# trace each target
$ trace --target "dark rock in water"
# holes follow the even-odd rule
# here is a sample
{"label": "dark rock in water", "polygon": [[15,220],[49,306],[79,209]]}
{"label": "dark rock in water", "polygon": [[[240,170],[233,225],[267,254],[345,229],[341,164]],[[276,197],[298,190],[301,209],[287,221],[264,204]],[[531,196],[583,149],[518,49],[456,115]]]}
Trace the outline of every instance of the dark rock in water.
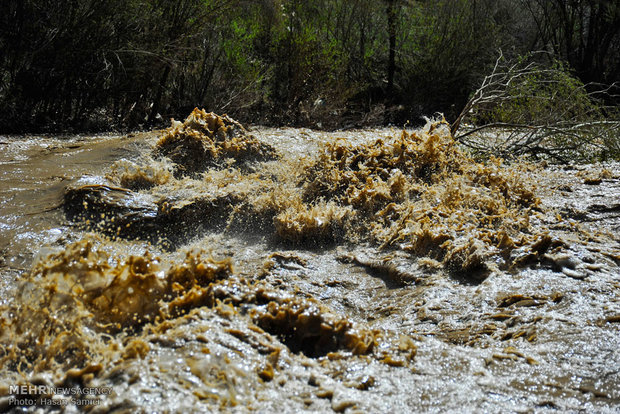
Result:
{"label": "dark rock in water", "polygon": [[262,162],[280,158],[272,146],[261,142],[247,132],[243,126],[226,115],[220,116],[196,108],[183,123],[173,120],[173,125],[166,131],[157,144],[154,155],[168,157],[176,164],[174,173],[175,177],[190,176],[195,176],[211,167],[219,167],[231,165],[245,169],[252,169],[252,162]]}
{"label": "dark rock in water", "polygon": [[153,235],[157,233],[159,225],[158,209],[155,198],[149,195],[137,193],[126,189],[104,184],[87,184],[66,189],[64,197],[64,210],[68,219],[75,221],[83,221],[90,227],[120,237],[129,237],[143,235]]}
{"label": "dark rock in water", "polygon": [[216,226],[224,224],[228,216],[226,210],[231,201],[229,197],[206,199],[186,200],[182,203],[175,203],[171,200],[159,200],[154,196],[108,185],[98,184],[67,187],[64,198],[64,212],[70,220],[83,222],[88,227],[112,236],[133,239],[143,239],[155,242],[164,241],[175,245],[196,234],[202,225]]}
{"label": "dark rock in water", "polygon": [[[228,192],[205,194],[188,198],[173,193],[163,199],[153,195],[137,192],[107,184],[98,183],[70,186],[65,190],[64,201],[64,210],[68,219],[78,222],[82,222],[88,227],[114,237],[147,240],[156,243],[162,242],[172,246],[176,246],[199,234],[202,229],[221,230],[228,225],[235,207],[244,202],[238,195]],[[262,229],[267,225],[265,220],[249,219],[252,214],[251,209],[246,209],[246,220],[236,222],[244,227],[243,230]]]}
{"label": "dark rock in water", "polygon": [[[185,191],[183,186],[171,185],[156,194],[131,190],[150,189],[170,182],[169,170],[153,168],[154,164],[145,166],[133,166],[120,173],[119,187],[107,179],[87,178],[65,190],[64,209],[69,220],[84,222],[88,227],[115,237],[147,240],[176,246],[199,234],[202,229],[219,230],[232,226],[244,230],[273,230],[273,218],[276,212],[273,208],[262,208],[255,205],[241,192],[230,191],[216,187],[202,188],[199,192]],[[183,123],[175,121],[160,139],[154,151],[155,157],[166,157],[174,162],[173,175],[178,178],[185,176],[196,177],[209,168],[236,167],[247,172],[253,169],[256,163],[275,159],[279,156],[273,147],[259,141],[247,132],[243,126],[226,115],[222,116],[195,109]]]}

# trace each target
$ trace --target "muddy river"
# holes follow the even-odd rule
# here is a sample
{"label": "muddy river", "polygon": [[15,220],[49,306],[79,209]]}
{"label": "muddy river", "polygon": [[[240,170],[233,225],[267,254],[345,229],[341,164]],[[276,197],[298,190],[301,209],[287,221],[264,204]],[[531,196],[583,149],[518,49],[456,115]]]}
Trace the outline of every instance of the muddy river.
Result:
{"label": "muddy river", "polygon": [[99,412],[460,412],[618,412],[620,403],[620,163],[561,166],[472,159],[452,141],[446,125],[438,121],[416,131],[377,129],[328,133],[303,129],[244,128],[233,120],[196,111],[184,122],[176,122],[169,130],[123,136],[0,137],[0,412],[80,411]]}

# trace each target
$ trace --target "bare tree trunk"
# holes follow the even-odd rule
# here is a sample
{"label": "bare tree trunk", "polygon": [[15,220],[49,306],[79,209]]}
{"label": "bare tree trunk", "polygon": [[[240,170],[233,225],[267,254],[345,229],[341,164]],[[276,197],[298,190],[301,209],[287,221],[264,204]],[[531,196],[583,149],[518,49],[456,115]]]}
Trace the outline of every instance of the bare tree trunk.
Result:
{"label": "bare tree trunk", "polygon": [[393,92],[395,70],[396,70],[395,58],[396,46],[396,19],[395,0],[387,0],[386,10],[388,27],[389,43],[389,54],[387,70],[388,93],[390,97]]}
{"label": "bare tree trunk", "polygon": [[148,119],[149,123],[153,123],[158,113],[162,96],[166,86],[167,82],[171,69],[171,65],[166,65],[158,86],[157,93],[153,103],[152,109]]}

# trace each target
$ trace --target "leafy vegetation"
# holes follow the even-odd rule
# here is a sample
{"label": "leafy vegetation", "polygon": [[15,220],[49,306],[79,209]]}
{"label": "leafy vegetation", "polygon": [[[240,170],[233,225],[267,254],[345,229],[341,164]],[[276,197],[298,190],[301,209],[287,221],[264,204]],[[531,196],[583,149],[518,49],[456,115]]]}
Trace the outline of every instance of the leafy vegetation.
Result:
{"label": "leafy vegetation", "polygon": [[[505,90],[521,98],[486,112],[497,122],[530,122],[550,116],[592,117],[591,96],[601,108],[617,107],[620,48],[620,5],[601,0],[563,2],[556,0],[380,0],[178,0],[78,0],[55,2],[48,0],[8,0],[0,3],[0,124],[3,131],[130,128],[167,123],[170,117],[182,118],[195,107],[228,114],[244,122],[299,125],[327,128],[393,123],[417,123],[425,115],[442,112],[450,123],[456,120],[487,74],[492,71],[500,48],[511,62],[537,49],[548,53],[536,55],[539,72]],[[545,90],[554,96],[555,102],[538,99]],[[555,112],[565,100],[571,101],[571,109]],[[610,116],[606,108],[596,116]],[[552,73],[566,78],[545,78]]]}

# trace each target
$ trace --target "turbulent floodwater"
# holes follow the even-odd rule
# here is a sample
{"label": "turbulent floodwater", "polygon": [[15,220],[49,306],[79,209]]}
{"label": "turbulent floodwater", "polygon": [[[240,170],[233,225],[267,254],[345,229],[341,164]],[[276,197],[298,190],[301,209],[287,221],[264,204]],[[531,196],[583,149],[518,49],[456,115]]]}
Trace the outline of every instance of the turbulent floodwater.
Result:
{"label": "turbulent floodwater", "polygon": [[[620,164],[554,167],[472,161],[456,147],[439,122],[422,131],[372,130],[326,133],[300,129],[255,128],[250,135],[233,121],[198,114],[167,131],[122,136],[72,137],[0,137],[0,319],[0,410],[136,411],[327,412],[528,412],[565,411],[618,412],[620,397]],[[76,397],[66,390],[93,390],[96,394]]]}

